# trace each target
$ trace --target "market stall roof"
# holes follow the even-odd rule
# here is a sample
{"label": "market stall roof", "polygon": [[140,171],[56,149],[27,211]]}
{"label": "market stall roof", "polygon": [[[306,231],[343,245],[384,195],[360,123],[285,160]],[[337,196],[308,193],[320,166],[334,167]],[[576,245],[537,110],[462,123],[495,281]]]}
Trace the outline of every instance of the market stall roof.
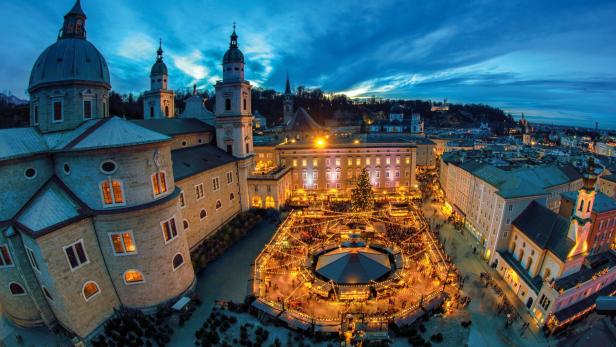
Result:
{"label": "market stall roof", "polygon": [[381,278],[391,271],[391,266],[388,255],[373,249],[366,247],[342,247],[326,253],[318,257],[317,263],[315,269],[318,274],[331,280],[337,283],[348,284],[354,284],[367,283]]}

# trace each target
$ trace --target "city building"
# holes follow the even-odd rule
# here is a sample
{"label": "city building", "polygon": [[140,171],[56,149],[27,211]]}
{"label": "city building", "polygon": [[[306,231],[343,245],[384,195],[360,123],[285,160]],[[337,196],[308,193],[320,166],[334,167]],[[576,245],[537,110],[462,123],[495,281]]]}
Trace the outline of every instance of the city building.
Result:
{"label": "city building", "polygon": [[216,109],[213,126],[205,123],[199,112],[174,119],[173,103],[165,103],[165,97],[174,95],[167,88],[167,72],[160,49],[151,74],[151,92],[144,104],[154,103],[152,112],[145,106],[145,120],[129,121],[109,114],[108,102],[111,86],[106,58],[86,38],[86,16],[78,0],[66,15],[57,41],[43,51],[33,66],[29,82],[30,106],[30,127],[0,130],[0,143],[11,144],[0,148],[0,198],[4,203],[0,213],[0,303],[6,316],[19,326],[45,325],[50,328],[61,327],[80,339],[86,339],[96,333],[103,323],[121,307],[151,311],[163,304],[173,302],[193,289],[196,280],[189,253],[234,216],[250,207],[248,177],[253,166],[252,121],[249,82],[244,79],[244,58],[238,47],[235,29],[222,63],[223,80],[216,82]]}

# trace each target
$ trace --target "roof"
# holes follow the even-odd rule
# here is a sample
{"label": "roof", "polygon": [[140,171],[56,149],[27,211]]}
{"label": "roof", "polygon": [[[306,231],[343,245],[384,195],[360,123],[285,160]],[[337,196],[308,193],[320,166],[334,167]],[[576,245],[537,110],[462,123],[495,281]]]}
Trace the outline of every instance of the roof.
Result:
{"label": "roof", "polygon": [[34,154],[43,153],[49,150],[45,141],[42,135],[34,128],[29,127],[27,128],[22,128],[0,129],[0,161],[29,156]]}
{"label": "roof", "polygon": [[604,175],[600,176],[601,179],[608,180],[608,181],[616,183],[616,174],[613,174],[609,175]]}
{"label": "roof", "polygon": [[46,133],[42,135],[47,143],[49,150],[60,150],[64,148],[78,137],[84,133],[91,127],[97,124],[101,119],[94,119],[85,122],[76,128],[71,130],[63,131],[56,132]]}
{"label": "roof", "polygon": [[[616,210],[616,200],[600,192],[596,192],[593,206],[592,210],[595,212],[600,213],[612,211]],[[566,192],[561,194],[564,198],[573,201],[577,201],[578,194],[577,190],[573,192]]]}
{"label": "roof", "polygon": [[102,119],[82,133],[64,147],[64,150],[86,150],[104,148],[124,147],[129,146],[168,141],[170,137],[145,128],[127,120],[114,116],[114,117]]}
{"label": "roof", "polygon": [[556,290],[561,290],[559,289],[567,290],[575,286],[579,283],[583,283],[592,279],[595,274],[604,270],[605,269],[610,269],[616,266],[616,254],[612,251],[608,251],[599,254],[587,257],[584,265],[580,271],[574,273],[556,280],[554,284]]}
{"label": "roof", "polygon": [[131,122],[142,127],[164,135],[171,136],[193,133],[212,132],[216,130],[211,126],[200,120],[191,118],[168,118],[164,119],[131,120]]}
{"label": "roof", "polygon": [[16,219],[17,222],[26,227],[31,231],[35,233],[52,227],[67,221],[83,216],[81,206],[79,202],[72,198],[72,194],[66,191],[64,186],[59,184],[55,179],[50,179],[33,197],[20,212]]}
{"label": "roof", "polygon": [[82,38],[62,38],[43,51],[34,64],[30,75],[29,86],[30,91],[37,87],[58,82],[67,82],[84,81],[111,88],[109,70],[105,59],[92,43]]}
{"label": "roof", "polygon": [[561,260],[565,261],[569,252],[574,245],[574,241],[568,238],[569,220],[547,208],[536,201],[532,201],[526,209],[514,220],[512,224],[533,241],[539,247],[549,250]]}
{"label": "roof", "polygon": [[607,296],[612,295],[613,292],[616,291],[616,282],[613,282],[600,290],[578,302],[573,305],[567,307],[554,313],[554,315],[560,323],[570,318],[575,316],[579,313],[594,305],[598,297],[603,296]]}
{"label": "roof", "polygon": [[315,270],[318,274],[328,279],[338,283],[350,284],[367,283],[374,280],[378,280],[389,273],[391,269],[391,265],[387,254],[372,249],[367,247],[354,247],[350,248],[338,248],[321,255],[318,258]]}
{"label": "roof", "polygon": [[531,278],[528,272],[514,256],[510,253],[506,251],[497,251],[501,257],[506,261],[525,282],[534,292],[538,294],[542,286],[543,280],[540,276],[536,276],[533,278]]}
{"label": "roof", "polygon": [[296,111],[292,117],[286,125],[286,131],[306,132],[317,131],[321,131],[321,126],[308,114],[304,108],[300,107]]}
{"label": "roof", "polygon": [[237,158],[231,155],[215,146],[206,144],[204,145],[175,150],[171,152],[173,164],[174,177],[176,181],[184,179],[194,175],[238,160]]}

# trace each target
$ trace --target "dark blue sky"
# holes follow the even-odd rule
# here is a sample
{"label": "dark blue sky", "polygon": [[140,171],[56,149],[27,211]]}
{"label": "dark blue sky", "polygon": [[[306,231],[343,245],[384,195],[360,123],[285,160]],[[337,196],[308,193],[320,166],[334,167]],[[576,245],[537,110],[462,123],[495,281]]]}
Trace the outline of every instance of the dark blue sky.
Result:
{"label": "dark blue sky", "polygon": [[[119,92],[140,92],[147,87],[149,70],[154,60],[158,37],[162,38],[172,89],[189,88],[194,83],[207,88],[220,77],[220,60],[227,47],[232,23],[237,22],[240,47],[247,58],[247,78],[257,85],[282,90],[287,69],[295,86],[321,87],[326,92],[345,92],[351,96],[376,96],[441,100],[446,97],[453,102],[487,103],[517,114],[524,111],[531,120],[593,127],[596,120],[601,128],[616,128],[616,1],[388,1],[234,1],[82,0],[82,5],[88,17],[87,26],[88,37],[106,57],[111,70],[113,88]],[[0,67],[0,90],[9,90],[21,97],[25,97],[29,74],[33,63],[44,48],[55,41],[63,16],[72,6],[73,0],[43,1],[21,0],[0,0],[0,21],[3,34],[0,39],[3,55]]]}

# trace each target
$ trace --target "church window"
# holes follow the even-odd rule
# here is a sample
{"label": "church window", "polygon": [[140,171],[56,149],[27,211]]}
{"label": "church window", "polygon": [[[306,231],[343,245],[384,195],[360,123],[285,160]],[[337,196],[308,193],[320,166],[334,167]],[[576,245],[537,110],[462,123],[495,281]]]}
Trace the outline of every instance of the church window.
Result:
{"label": "church window", "polygon": [[530,271],[530,267],[532,266],[533,259],[530,255],[527,259],[526,270],[529,271]]}
{"label": "church window", "polygon": [[110,179],[104,181],[100,184],[103,203],[103,206],[106,207],[120,206],[125,204],[123,193],[123,187],[121,181]]}
{"label": "church window", "polygon": [[11,294],[17,296],[26,294],[24,289],[21,285],[16,282],[11,282],[9,285],[9,287]]}
{"label": "church window", "polygon": [[584,205],[584,200],[581,200],[580,203],[579,207],[579,211],[583,211]]}
{"label": "church window", "polygon": [[202,220],[206,218],[207,217],[207,213],[205,209],[202,209],[200,212],[200,219]]}
{"label": "church window", "polygon": [[89,263],[89,260],[86,253],[84,245],[82,240],[80,240],[63,248],[69,264],[72,272],[79,268]]}
{"label": "church window", "polygon": [[109,233],[111,243],[113,248],[114,254],[115,256],[123,255],[136,254],[137,250],[134,239],[132,231],[121,232]]}
{"label": "church window", "polygon": [[97,283],[93,281],[89,281],[84,284],[82,292],[85,300],[88,301],[92,298],[100,293],[100,291],[99,287]]}
{"label": "church window", "polygon": [[225,111],[230,111],[231,109],[231,101],[228,97],[226,100],[225,98]]}
{"label": "church window", "polygon": [[33,115],[33,125],[38,125],[39,123],[39,112],[38,105],[36,105],[34,106]]}
{"label": "church window", "polygon": [[203,184],[201,183],[195,186],[196,196],[196,200],[199,200],[203,198],[204,197],[204,193]]}
{"label": "church window", "polygon": [[246,143],[245,145],[246,149],[246,153],[250,153],[250,147],[249,143]]}
{"label": "church window", "polygon": [[13,264],[12,259],[9,252],[8,245],[4,244],[0,246],[0,267],[5,267],[12,266]]}
{"label": "church window", "polygon": [[92,117],[92,101],[90,100],[84,100],[83,103],[83,119],[91,119]]}
{"label": "church window", "polygon": [[62,122],[63,120],[63,105],[61,100],[56,100],[58,101],[53,101],[53,117],[52,122],[56,123],[58,122]]}
{"label": "church window", "polygon": [[25,247],[28,259],[32,267],[33,268],[40,272],[39,266],[34,252],[33,250],[27,247]]}
{"label": "church window", "polygon": [[165,116],[168,117],[169,117],[169,107],[167,106],[165,106]]}
{"label": "church window", "polygon": [[166,173],[163,171],[161,171],[156,173],[151,176],[153,190],[154,196],[158,196],[168,191],[167,190]]}
{"label": "church window", "polygon": [[102,173],[107,174],[112,174],[116,171],[117,167],[116,163],[113,161],[109,160],[102,163],[101,164],[100,169]]}
{"label": "church window", "polygon": [[220,189],[219,178],[217,177],[215,177],[212,179],[213,191],[218,191]]}
{"label": "church window", "polygon": [[124,274],[124,280],[125,284],[129,285],[133,284],[137,284],[145,282],[143,274],[140,271],[136,270],[127,270]]}
{"label": "church window", "polygon": [[233,173],[230,171],[229,170],[226,174],[227,179],[227,183],[230,184],[233,182]]}
{"label": "church window", "polygon": [[184,259],[182,255],[178,253],[173,257],[172,264],[174,272],[176,270],[184,264]]}
{"label": "church window", "polygon": [[24,172],[24,176],[29,179],[31,179],[35,178],[37,173],[35,169],[33,168],[27,168]]}
{"label": "church window", "polygon": [[222,206],[221,202],[222,201],[218,200],[216,202],[216,210],[220,209]]}
{"label": "church window", "polygon": [[247,100],[245,97],[243,100],[243,109],[246,110],[247,110]]}
{"label": "church window", "polygon": [[170,242],[175,239],[178,235],[175,219],[175,217],[172,217],[171,219],[165,220],[161,222],[161,226],[164,238],[166,244]]}

